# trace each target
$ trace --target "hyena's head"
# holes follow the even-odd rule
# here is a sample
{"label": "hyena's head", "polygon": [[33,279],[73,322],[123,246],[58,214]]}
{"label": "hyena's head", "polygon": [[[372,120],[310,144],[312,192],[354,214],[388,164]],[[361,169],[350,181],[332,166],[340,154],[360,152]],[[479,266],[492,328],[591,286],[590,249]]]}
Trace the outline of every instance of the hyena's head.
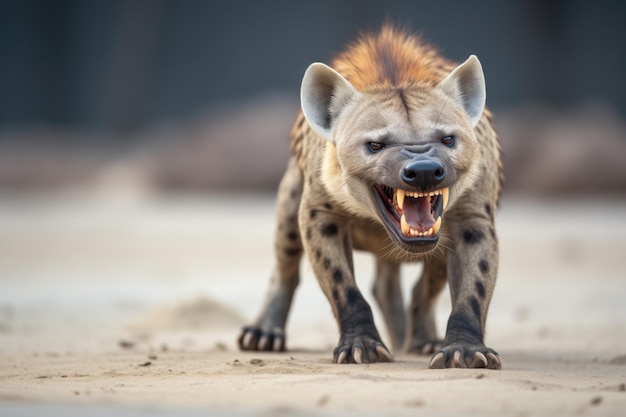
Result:
{"label": "hyena's head", "polygon": [[436,248],[439,238],[444,214],[476,180],[478,144],[474,129],[482,114],[485,103],[485,84],[481,66],[476,56],[471,56],[467,61],[457,67],[438,84],[418,83],[402,88],[380,88],[369,91],[358,91],[346,78],[322,63],[312,64],[304,75],[301,92],[301,106],[306,119],[312,128],[333,144],[327,147],[323,165],[322,179],[326,186],[342,205],[355,215],[369,218],[381,223],[400,248],[409,252],[426,252]]}

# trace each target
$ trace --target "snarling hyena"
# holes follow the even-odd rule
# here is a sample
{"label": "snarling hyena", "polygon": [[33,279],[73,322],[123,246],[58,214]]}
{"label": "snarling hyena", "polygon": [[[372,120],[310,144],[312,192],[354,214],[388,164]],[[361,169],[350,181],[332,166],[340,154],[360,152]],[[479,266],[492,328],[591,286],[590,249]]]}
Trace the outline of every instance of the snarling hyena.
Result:
{"label": "snarling hyena", "polygon": [[[377,261],[374,294],[388,328],[392,348],[433,355],[428,367],[482,367],[498,369],[502,366],[498,354],[483,343],[487,312],[497,276],[498,244],[493,221],[501,187],[500,147],[489,112],[485,108],[485,85],[481,65],[474,55],[456,67],[416,37],[386,24],[379,33],[364,35],[334,60],[331,67],[316,62],[306,70],[301,87],[301,109],[292,131],[292,155],[278,191],[277,229],[275,236],[276,262],[265,301],[258,319],[239,334],[239,347],[244,350],[285,351],[285,324],[299,277],[299,264],[304,251],[338,322],[340,337],[333,355],[334,363],[359,363],[389,361],[393,358],[377,332],[370,307],[355,283],[352,249],[371,251]],[[408,312],[404,311],[399,282],[399,268],[402,262],[424,261],[423,274],[413,290]],[[448,281],[453,305],[443,341],[437,338],[434,316],[434,301]]]}

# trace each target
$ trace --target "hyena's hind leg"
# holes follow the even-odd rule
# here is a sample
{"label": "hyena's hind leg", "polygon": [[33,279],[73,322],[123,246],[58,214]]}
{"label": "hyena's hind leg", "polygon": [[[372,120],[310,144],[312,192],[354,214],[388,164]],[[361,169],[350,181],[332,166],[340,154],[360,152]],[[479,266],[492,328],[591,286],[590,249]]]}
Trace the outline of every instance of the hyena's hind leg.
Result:
{"label": "hyena's hind leg", "polygon": [[443,344],[443,340],[438,338],[435,323],[435,304],[439,295],[447,283],[447,267],[444,255],[430,257],[425,261],[423,271],[419,280],[413,288],[412,297],[407,316],[406,338],[404,347],[405,351],[426,355],[431,354],[440,349]]}
{"label": "hyena's hind leg", "polygon": [[373,290],[374,297],[378,305],[381,312],[387,328],[391,343],[392,349],[396,352],[402,349],[405,338],[406,324],[401,288],[400,283],[400,266],[398,263],[376,259],[376,273]]}
{"label": "hyena's hind leg", "polygon": [[271,277],[268,290],[258,318],[250,325],[244,327],[238,338],[239,347],[244,350],[285,351],[285,327],[294,292],[299,282],[299,266],[303,250],[298,224],[298,213],[302,191],[302,176],[296,162],[292,157],[278,189],[277,202],[277,212],[275,236],[275,264]]}

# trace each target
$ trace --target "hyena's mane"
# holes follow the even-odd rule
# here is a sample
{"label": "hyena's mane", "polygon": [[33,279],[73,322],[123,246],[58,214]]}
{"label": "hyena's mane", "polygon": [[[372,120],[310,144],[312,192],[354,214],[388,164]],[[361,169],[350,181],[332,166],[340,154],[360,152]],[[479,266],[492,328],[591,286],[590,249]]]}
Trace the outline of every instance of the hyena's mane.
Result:
{"label": "hyena's mane", "polygon": [[387,23],[377,33],[362,33],[347,49],[336,56],[330,65],[341,74],[356,88],[361,91],[368,91],[395,88],[406,88],[416,84],[434,84],[440,82],[450,71],[454,67],[453,63],[440,56],[436,48],[422,41],[421,37]]}

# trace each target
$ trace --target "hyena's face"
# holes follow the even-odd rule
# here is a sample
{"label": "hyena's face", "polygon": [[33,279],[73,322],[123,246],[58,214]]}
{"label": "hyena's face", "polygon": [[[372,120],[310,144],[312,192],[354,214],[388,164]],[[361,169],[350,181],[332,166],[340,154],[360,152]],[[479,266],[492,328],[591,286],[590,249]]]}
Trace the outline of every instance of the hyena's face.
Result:
{"label": "hyena's face", "polygon": [[329,139],[335,146],[328,146],[325,157],[323,179],[345,206],[356,214],[372,218],[384,225],[388,233],[401,249],[411,252],[425,252],[434,249],[438,242],[445,211],[473,181],[477,149],[474,127],[480,118],[484,105],[484,81],[478,60],[473,57],[453,71],[439,86],[422,86],[365,93],[357,92],[345,79],[328,67],[314,64],[303,79],[302,105],[305,116],[312,127]]}

